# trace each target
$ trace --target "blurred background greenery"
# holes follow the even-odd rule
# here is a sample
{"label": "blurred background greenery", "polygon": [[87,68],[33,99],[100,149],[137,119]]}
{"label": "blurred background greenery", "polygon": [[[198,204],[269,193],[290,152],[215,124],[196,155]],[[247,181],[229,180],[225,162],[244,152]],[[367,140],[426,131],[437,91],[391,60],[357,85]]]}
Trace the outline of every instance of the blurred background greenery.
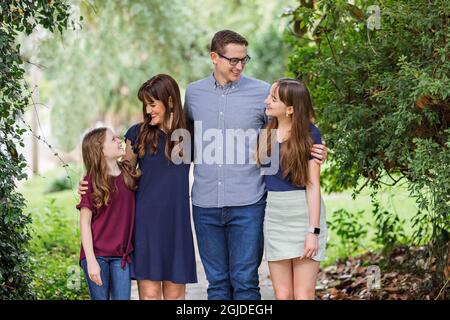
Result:
{"label": "blurred background greenery", "polygon": [[54,35],[44,38],[40,43],[39,61],[44,67],[41,101],[51,106],[52,134],[61,150],[70,151],[75,147],[85,129],[97,121],[110,122],[118,130],[140,115],[140,105],[136,99],[137,91],[141,84],[157,73],[167,73],[175,78],[183,91],[187,84],[206,76],[212,69],[209,57],[209,45],[213,34],[222,29],[232,29],[246,36],[250,44],[249,51],[252,61],[245,70],[248,75],[271,82],[284,74],[289,48],[283,44],[283,34],[288,21],[280,16],[287,5],[294,5],[296,1],[265,1],[261,0],[239,1],[150,0],[146,1],[123,0],[117,1],[74,1],[74,11],[84,19],[77,22],[77,30],[64,32],[63,36]]}

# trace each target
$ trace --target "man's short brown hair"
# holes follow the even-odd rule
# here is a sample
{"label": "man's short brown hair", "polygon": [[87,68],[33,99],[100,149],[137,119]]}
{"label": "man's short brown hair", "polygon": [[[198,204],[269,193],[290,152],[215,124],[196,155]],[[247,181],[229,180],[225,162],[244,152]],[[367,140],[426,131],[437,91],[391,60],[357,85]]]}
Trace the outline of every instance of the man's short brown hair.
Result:
{"label": "man's short brown hair", "polygon": [[210,48],[211,52],[216,52],[223,53],[225,46],[231,43],[234,44],[238,44],[248,46],[248,42],[244,37],[237,33],[233,31],[229,30],[221,30],[215,34],[211,42],[211,46]]}

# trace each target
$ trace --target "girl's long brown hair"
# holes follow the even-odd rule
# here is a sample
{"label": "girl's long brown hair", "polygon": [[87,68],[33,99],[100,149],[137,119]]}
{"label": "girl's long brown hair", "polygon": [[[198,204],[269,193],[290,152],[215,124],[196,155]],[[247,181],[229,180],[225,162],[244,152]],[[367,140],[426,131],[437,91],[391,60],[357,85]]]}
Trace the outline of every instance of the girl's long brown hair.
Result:
{"label": "girl's long brown hair", "polygon": [[[295,185],[300,186],[306,186],[309,181],[309,173],[308,166],[310,151],[313,144],[308,127],[315,117],[315,113],[312,104],[309,92],[305,84],[299,80],[283,78],[275,82],[275,90],[277,90],[280,100],[287,106],[292,106],[294,110],[292,116],[292,125],[289,137],[282,145],[280,151],[280,162],[283,178],[289,177],[291,182]],[[271,155],[271,143],[275,137],[272,137],[272,130],[277,129],[279,124],[275,116],[265,128],[266,130],[262,139],[265,141],[265,146],[258,146],[257,159],[257,163],[261,164],[260,159]]]}
{"label": "girl's long brown hair", "polygon": [[[167,134],[165,149],[165,157],[170,161],[172,149],[177,144],[170,139],[172,132],[177,129],[186,129],[186,122],[182,108],[179,86],[171,76],[164,74],[158,74],[147,81],[141,86],[138,92],[138,97],[143,105],[143,123],[141,127],[137,142],[138,155],[141,159],[144,156],[148,146],[150,145],[152,155],[157,152],[160,133],[157,126],[152,126],[150,123],[152,119],[151,115],[147,113],[146,106],[156,100],[161,101],[165,107],[165,111],[163,123],[164,130]],[[171,112],[173,116],[171,125],[169,127]]]}
{"label": "girl's long brown hair", "polygon": [[[94,129],[86,134],[82,142],[82,152],[83,160],[86,170],[86,174],[91,177],[92,181],[93,198],[94,206],[98,208],[104,205],[108,205],[111,199],[112,194],[117,186],[112,186],[112,177],[108,175],[108,170],[106,161],[103,152],[103,145],[104,145],[107,128],[103,127]],[[129,161],[117,161],[118,165],[123,175],[125,184],[130,190],[137,190],[137,179],[140,174],[139,170],[134,169]]]}

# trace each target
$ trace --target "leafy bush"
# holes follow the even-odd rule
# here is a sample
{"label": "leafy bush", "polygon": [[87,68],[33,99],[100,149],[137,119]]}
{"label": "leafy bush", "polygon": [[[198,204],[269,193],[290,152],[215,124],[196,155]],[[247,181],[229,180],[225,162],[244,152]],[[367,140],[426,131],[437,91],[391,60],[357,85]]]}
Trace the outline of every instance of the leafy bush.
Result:
{"label": "leafy bush", "polygon": [[33,238],[30,243],[32,256],[33,276],[32,287],[38,299],[85,299],[89,298],[83,273],[78,263],[79,258],[80,242],[79,228],[76,225],[77,220],[71,215],[77,214],[73,212],[68,213],[61,210],[55,203],[55,199],[51,199],[43,209],[32,211],[33,219]]}
{"label": "leafy bush", "polygon": [[72,184],[73,184],[68,176],[64,176],[62,177],[58,177],[52,180],[46,192],[47,193],[57,192],[66,190],[70,190],[73,188]]}
{"label": "leafy bush", "polygon": [[407,238],[404,231],[403,226],[405,221],[401,220],[395,212],[390,212],[382,209],[380,205],[375,196],[372,197],[373,211],[373,216],[377,224],[376,234],[375,235],[374,242],[382,246],[384,253],[390,252],[395,246],[403,243],[407,241]]}
{"label": "leafy bush", "polygon": [[23,32],[29,35],[37,26],[41,26],[53,32],[57,28],[60,32],[67,27],[69,6],[64,0],[42,1],[22,0],[24,1],[0,1],[0,52],[1,56],[0,67],[0,172],[0,299],[30,299],[35,297],[30,289],[28,257],[26,250],[27,243],[30,237],[26,227],[30,222],[30,217],[22,212],[25,205],[22,195],[16,192],[16,181],[27,178],[23,171],[26,166],[25,159],[17,150],[17,146],[24,147],[23,136],[25,132],[19,120],[30,103],[30,94],[27,90],[24,78],[23,62],[20,53],[20,46],[16,41],[19,34]]}
{"label": "leafy bush", "polygon": [[332,215],[333,219],[328,222],[330,229],[336,232],[336,234],[340,239],[339,245],[343,246],[346,253],[354,252],[363,245],[361,239],[366,236],[368,232],[367,225],[361,222],[364,214],[364,210],[355,212],[350,212],[344,209],[340,209],[333,212]]}
{"label": "leafy bush", "polygon": [[80,173],[75,170],[70,168],[69,165],[66,165],[68,169],[66,170],[65,174],[52,179],[46,191],[44,192],[47,193],[58,192],[66,190],[71,190],[75,191],[76,190],[78,185],[78,181],[80,180]]}

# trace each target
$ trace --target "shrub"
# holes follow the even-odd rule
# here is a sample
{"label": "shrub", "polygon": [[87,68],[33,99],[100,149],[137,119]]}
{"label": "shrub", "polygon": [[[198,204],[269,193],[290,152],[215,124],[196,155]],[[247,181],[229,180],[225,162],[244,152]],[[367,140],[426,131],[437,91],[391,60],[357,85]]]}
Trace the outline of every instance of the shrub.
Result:
{"label": "shrub", "polygon": [[60,32],[67,27],[69,5],[63,0],[48,1],[36,1],[26,0],[22,1],[0,1],[0,51],[1,55],[0,66],[0,151],[0,261],[0,299],[29,299],[35,297],[30,289],[28,255],[25,249],[30,238],[26,227],[30,221],[29,216],[22,212],[25,205],[22,195],[16,192],[16,181],[26,177],[23,171],[26,165],[23,155],[19,154],[16,147],[19,146],[23,147],[23,135],[26,131],[18,120],[22,116],[30,101],[30,94],[27,90],[24,80],[23,62],[20,53],[20,46],[16,41],[19,34],[23,32],[29,35],[37,26],[41,26],[53,32],[57,28]]}
{"label": "shrub", "polygon": [[79,230],[76,226],[77,219],[74,219],[75,212],[64,212],[55,203],[55,199],[51,199],[44,208],[32,210],[33,222],[33,237],[30,243],[33,271],[33,276],[32,287],[38,299],[85,299],[89,297],[86,286],[83,273],[79,265],[79,261],[80,239]]}
{"label": "shrub", "polygon": [[367,225],[362,222],[364,210],[359,211],[355,212],[350,212],[344,209],[340,209],[333,212],[332,215],[333,219],[328,222],[331,230],[335,231],[340,240],[340,245],[344,247],[346,253],[353,252],[362,247],[362,239],[366,236],[368,232]]}

